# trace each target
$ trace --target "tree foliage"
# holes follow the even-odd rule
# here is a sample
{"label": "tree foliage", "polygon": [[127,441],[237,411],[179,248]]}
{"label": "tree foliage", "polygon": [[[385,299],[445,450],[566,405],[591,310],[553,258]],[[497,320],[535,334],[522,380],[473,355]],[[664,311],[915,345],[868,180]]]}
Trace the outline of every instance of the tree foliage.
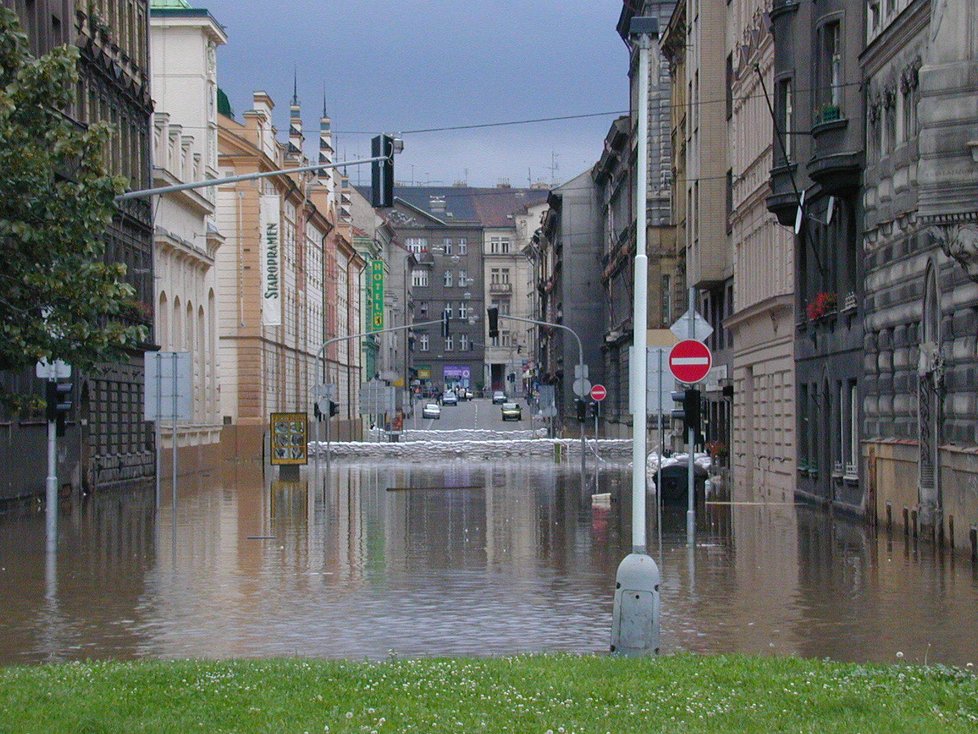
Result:
{"label": "tree foliage", "polygon": [[0,6],[0,369],[17,369],[32,365],[39,359],[61,359],[81,369],[91,369],[101,362],[117,360],[148,337],[145,328],[124,319],[138,308],[132,287],[124,282],[125,264],[104,262],[104,235],[114,210],[113,197],[125,189],[126,179],[107,175],[103,154],[110,132],[106,125],[78,126],[61,112],[70,108],[77,80],[78,48],[63,46],[40,58],[32,57],[15,13]]}

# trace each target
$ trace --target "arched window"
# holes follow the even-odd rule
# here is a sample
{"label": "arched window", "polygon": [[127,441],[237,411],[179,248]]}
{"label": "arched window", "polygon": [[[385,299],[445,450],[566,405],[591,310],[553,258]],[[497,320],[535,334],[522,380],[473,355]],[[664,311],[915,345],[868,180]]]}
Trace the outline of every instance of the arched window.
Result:
{"label": "arched window", "polygon": [[166,349],[168,345],[168,341],[170,337],[169,328],[169,321],[170,317],[167,298],[165,292],[160,292],[158,307],[157,312],[158,318],[156,339],[162,349]]}
{"label": "arched window", "polygon": [[179,296],[174,297],[173,312],[172,334],[170,344],[170,351],[177,351],[182,347],[183,334],[181,326],[182,318],[182,310]]}

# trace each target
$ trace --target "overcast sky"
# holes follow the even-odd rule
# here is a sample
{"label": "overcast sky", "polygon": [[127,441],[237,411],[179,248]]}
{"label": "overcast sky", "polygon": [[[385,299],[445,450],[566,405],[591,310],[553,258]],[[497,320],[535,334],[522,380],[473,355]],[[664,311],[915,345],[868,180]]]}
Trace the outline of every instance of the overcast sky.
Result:
{"label": "overcast sky", "polygon": [[[558,116],[627,111],[627,50],[614,29],[623,4],[617,0],[190,0],[193,7],[206,7],[227,30],[230,42],[219,51],[219,84],[228,94],[236,115],[251,107],[251,91],[264,88],[276,102],[276,121],[282,141],[287,137],[288,107],[292,93],[293,69],[297,70],[308,154],[315,155],[324,84],[338,158],[369,157],[369,136],[382,131],[404,132],[405,151],[396,162],[396,178],[402,182],[447,184],[466,179],[470,185],[491,186],[506,178],[515,186],[526,186],[529,179],[550,181],[554,152],[559,183],[589,168],[597,159],[614,114],[582,119],[470,130],[412,133],[407,131]],[[369,169],[363,166],[362,183],[369,183]],[[349,169],[351,180],[357,182],[356,168]]]}

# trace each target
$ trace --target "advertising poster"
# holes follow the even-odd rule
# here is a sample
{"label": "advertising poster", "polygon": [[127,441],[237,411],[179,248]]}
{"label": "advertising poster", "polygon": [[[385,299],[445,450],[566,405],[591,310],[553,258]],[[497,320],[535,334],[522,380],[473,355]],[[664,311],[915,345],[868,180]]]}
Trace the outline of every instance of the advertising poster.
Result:
{"label": "advertising poster", "polygon": [[267,326],[280,326],[282,322],[281,313],[282,276],[281,269],[281,228],[280,201],[278,195],[262,195],[260,198],[259,221],[261,244],[260,250],[261,266],[261,297],[262,325]]}
{"label": "advertising poster", "polygon": [[306,465],[308,461],[308,430],[307,415],[303,413],[272,413],[270,417],[270,453],[272,465]]}

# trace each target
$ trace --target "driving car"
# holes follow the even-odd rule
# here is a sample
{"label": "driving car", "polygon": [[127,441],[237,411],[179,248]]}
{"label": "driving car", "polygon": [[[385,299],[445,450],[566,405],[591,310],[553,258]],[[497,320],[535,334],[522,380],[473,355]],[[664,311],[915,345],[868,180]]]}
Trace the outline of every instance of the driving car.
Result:
{"label": "driving car", "polygon": [[502,421],[511,420],[521,421],[522,417],[521,405],[513,402],[504,402],[501,407]]}
{"label": "driving car", "polygon": [[440,407],[435,403],[427,403],[424,407],[422,412],[423,418],[440,419]]}
{"label": "driving car", "polygon": [[457,406],[458,402],[458,399],[455,393],[450,391],[446,391],[442,397],[442,405],[450,405]]}
{"label": "driving car", "polygon": [[473,400],[474,399],[474,395],[471,389],[466,389],[465,392],[465,399],[469,401]]}
{"label": "driving car", "polygon": [[502,404],[506,402],[506,396],[504,392],[500,391],[494,391],[492,395],[492,404]]}

